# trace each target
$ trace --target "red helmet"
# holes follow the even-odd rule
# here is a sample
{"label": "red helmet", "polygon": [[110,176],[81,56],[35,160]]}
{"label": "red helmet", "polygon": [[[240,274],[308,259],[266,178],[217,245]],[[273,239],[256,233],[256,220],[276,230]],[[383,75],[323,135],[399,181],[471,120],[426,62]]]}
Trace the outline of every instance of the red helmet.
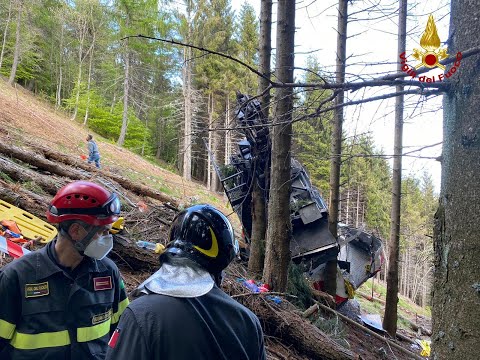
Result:
{"label": "red helmet", "polygon": [[61,188],[54,197],[47,211],[47,220],[51,223],[58,223],[70,220],[79,220],[94,226],[102,226],[110,224],[116,221],[120,212],[120,202],[115,193],[111,193],[97,184],[86,181],[75,181]]}

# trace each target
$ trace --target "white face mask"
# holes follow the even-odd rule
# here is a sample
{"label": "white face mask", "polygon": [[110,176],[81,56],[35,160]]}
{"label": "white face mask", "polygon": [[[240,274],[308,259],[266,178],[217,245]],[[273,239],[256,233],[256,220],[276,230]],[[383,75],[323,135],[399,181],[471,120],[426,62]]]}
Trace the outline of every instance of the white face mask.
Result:
{"label": "white face mask", "polygon": [[84,251],[84,255],[97,260],[101,260],[112,250],[113,246],[113,236],[110,234],[101,236],[101,237],[93,241],[86,247]]}

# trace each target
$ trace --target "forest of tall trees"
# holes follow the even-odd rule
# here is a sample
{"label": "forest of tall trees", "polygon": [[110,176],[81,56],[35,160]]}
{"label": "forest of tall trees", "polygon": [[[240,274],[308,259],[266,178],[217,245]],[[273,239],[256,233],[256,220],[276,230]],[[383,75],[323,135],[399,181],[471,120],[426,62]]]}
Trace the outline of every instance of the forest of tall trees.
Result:
{"label": "forest of tall trees", "polygon": [[[244,66],[198,49],[203,48],[229,55],[254,68],[259,68],[259,18],[252,6],[245,4],[236,13],[228,0],[187,0],[175,5],[155,0],[118,0],[112,1],[88,0],[1,0],[0,5],[0,73],[13,85],[17,83],[50,102],[53,106],[106,139],[177,171],[185,177],[204,184],[213,191],[221,191],[221,186],[214,172],[205,144],[210,148],[217,164],[221,166],[227,164],[240,134],[234,130],[236,91],[254,95],[258,93],[258,77]],[[392,178],[390,165],[369,134],[350,136],[343,128],[339,202],[339,221],[371,231],[387,242],[389,238]],[[430,305],[430,291],[433,265],[432,226],[437,199],[432,178],[426,173],[418,176],[404,176],[402,183],[402,224],[400,230],[400,292],[424,307]],[[314,183],[328,202],[333,114],[327,113],[294,123],[292,153],[307,168]],[[302,92],[293,99],[294,117],[310,112],[331,95],[331,90],[316,89]],[[324,80],[322,65],[318,58],[310,55],[303,81],[307,83]],[[175,39],[179,42],[196,45],[195,49],[155,40],[151,38]],[[138,38],[137,33],[150,38]]]}

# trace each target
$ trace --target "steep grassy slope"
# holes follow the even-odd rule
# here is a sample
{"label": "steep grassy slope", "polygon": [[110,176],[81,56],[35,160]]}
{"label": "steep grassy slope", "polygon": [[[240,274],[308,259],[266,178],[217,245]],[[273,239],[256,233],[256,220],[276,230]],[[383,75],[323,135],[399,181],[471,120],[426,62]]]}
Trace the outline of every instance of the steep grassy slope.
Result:
{"label": "steep grassy slope", "polygon": [[20,146],[22,141],[28,140],[43,144],[67,154],[78,156],[87,154],[85,137],[88,133],[92,133],[99,146],[103,166],[132,180],[140,182],[179,199],[180,203],[187,204],[194,202],[205,202],[216,206],[226,213],[230,213],[227,200],[223,195],[208,191],[204,186],[198,183],[185,181],[177,174],[162,168],[159,163],[156,164],[148,161],[140,156],[118,146],[94,133],[80,123],[70,119],[69,114],[54,109],[52,105],[19,86],[12,88],[0,78],[0,132],[11,135]]}

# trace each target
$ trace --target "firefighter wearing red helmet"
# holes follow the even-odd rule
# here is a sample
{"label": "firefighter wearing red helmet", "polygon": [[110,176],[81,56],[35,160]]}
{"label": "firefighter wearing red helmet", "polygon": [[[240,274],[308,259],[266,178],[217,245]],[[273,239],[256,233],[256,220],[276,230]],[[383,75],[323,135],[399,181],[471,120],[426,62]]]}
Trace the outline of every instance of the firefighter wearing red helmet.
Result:
{"label": "firefighter wearing red helmet", "polygon": [[238,245],[229,221],[220,211],[209,205],[195,205],[179,213],[172,223],[169,241],[166,251],[160,256],[161,268],[143,283],[135,292],[141,296],[128,306],[110,340],[106,360],[156,359],[169,360],[249,360],[264,360],[265,356],[263,333],[258,318],[248,309],[231,298],[220,289],[221,274],[238,253]]}
{"label": "firefighter wearing red helmet", "polygon": [[109,339],[128,303],[126,292],[118,269],[114,263],[106,257],[113,245],[113,240],[109,232],[112,223],[117,220],[120,212],[120,203],[118,197],[95,183],[84,181],[75,181],[60,189],[53,199],[47,211],[47,220],[58,225],[59,235],[42,249],[30,253],[14,261],[0,270],[0,292],[1,296],[0,317],[0,359],[67,359],[74,360],[87,359],[104,360]]}

